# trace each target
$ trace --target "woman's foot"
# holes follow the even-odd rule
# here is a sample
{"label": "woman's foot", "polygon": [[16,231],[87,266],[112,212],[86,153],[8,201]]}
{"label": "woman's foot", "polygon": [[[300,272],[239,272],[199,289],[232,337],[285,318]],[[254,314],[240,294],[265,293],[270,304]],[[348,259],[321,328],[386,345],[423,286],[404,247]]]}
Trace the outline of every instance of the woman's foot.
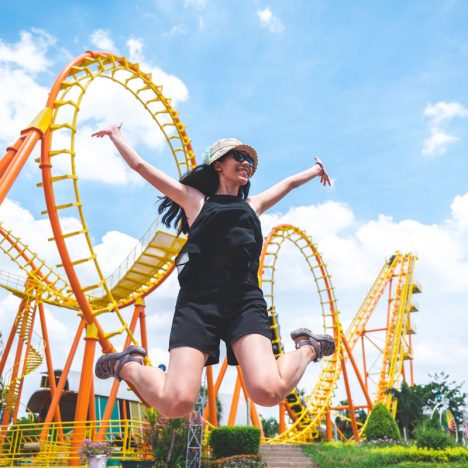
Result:
{"label": "woman's foot", "polygon": [[313,334],[308,328],[300,328],[291,332],[291,337],[295,343],[296,350],[304,346],[311,346],[315,352],[315,357],[313,362],[317,362],[324,356],[331,356],[335,351],[335,344],[334,339],[331,335],[325,334]]}
{"label": "woman's foot", "polygon": [[95,367],[95,375],[101,379],[107,379],[111,377],[116,377],[120,382],[122,379],[120,375],[123,368],[127,363],[134,362],[144,365],[144,359],[147,354],[144,348],[133,345],[131,345],[123,351],[119,353],[111,353],[101,356],[97,361]]}

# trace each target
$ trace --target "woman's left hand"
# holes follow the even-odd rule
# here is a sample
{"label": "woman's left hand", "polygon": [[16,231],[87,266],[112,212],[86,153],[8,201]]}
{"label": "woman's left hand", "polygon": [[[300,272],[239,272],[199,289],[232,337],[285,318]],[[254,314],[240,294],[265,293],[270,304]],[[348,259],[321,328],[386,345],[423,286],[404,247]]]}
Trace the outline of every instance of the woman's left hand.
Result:
{"label": "woman's left hand", "polygon": [[328,185],[331,186],[331,182],[329,176],[325,170],[322,162],[319,157],[314,157],[314,158],[316,162],[315,164],[319,166],[321,169],[321,173],[319,174],[320,178],[320,183],[324,186]]}

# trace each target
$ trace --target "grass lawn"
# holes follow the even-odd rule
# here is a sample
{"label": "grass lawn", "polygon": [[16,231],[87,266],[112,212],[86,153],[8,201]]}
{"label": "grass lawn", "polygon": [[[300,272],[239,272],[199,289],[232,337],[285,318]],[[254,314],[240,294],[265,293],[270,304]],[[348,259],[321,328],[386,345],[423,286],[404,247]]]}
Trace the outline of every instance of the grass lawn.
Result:
{"label": "grass lawn", "polygon": [[[428,467],[432,468],[439,467],[468,468],[468,449],[459,448],[453,449],[449,452],[445,451],[434,451],[426,449],[417,449],[414,447],[383,447],[379,448],[336,443],[318,443],[304,446],[303,450],[312,460],[318,464],[320,468],[334,468],[338,467],[361,468],[377,468],[389,466],[408,467]],[[426,460],[435,459],[431,462]]]}

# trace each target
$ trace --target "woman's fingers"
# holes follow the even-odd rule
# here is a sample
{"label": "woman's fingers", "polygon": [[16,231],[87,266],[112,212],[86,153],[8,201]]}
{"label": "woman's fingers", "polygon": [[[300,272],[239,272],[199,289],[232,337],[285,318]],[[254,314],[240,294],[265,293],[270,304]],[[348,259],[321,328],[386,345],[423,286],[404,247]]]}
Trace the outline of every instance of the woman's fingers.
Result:
{"label": "woman's fingers", "polygon": [[112,126],[105,128],[96,132],[91,135],[92,137],[96,137],[101,138],[105,136],[110,136],[114,130],[120,131],[121,128],[124,122],[120,122],[120,123],[112,125]]}

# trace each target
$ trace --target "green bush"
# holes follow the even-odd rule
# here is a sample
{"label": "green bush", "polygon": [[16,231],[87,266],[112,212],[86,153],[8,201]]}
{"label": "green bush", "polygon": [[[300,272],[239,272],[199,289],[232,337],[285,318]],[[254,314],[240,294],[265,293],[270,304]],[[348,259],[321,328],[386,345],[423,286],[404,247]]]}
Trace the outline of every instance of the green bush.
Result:
{"label": "green bush", "polygon": [[398,440],[401,438],[398,426],[390,412],[384,405],[379,403],[375,405],[375,406],[368,418],[365,429],[365,436],[368,441],[387,438],[394,440]]}
{"label": "green bush", "polygon": [[422,448],[443,449],[455,446],[454,440],[445,432],[438,428],[422,425],[416,428],[414,432],[415,437],[416,441],[416,446]]}
{"label": "green bush", "polygon": [[249,426],[237,426],[235,427],[222,427],[214,429],[210,434],[209,443],[213,450],[214,458],[221,458],[228,457],[233,455],[250,454],[256,455],[258,453],[260,441],[260,431],[258,428]]}

